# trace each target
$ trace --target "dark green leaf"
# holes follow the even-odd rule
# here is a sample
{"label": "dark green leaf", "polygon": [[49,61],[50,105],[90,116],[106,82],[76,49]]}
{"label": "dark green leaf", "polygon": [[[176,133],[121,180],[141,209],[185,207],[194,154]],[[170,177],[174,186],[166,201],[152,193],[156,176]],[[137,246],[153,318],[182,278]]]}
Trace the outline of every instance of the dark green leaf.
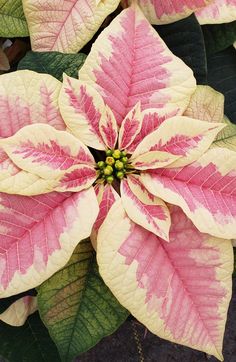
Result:
{"label": "dark green leaf", "polygon": [[57,52],[37,52],[30,51],[26,55],[20,62],[18,66],[18,70],[27,69],[35,71],[41,73],[45,73],[49,74],[53,76],[62,82],[62,76],[64,72],[71,77],[78,78],[78,71],[83,64],[86,58],[86,55],[81,53],[77,54],[65,54]]}
{"label": "dark green leaf", "polygon": [[194,14],[189,17],[171,24],[158,26],[154,26],[157,31],[167,45],[174,54],[182,59],[193,71],[198,84],[206,84],[207,78],[207,68],[206,55],[204,41],[202,32],[201,27],[198,22]]}
{"label": "dark green leaf", "polygon": [[39,310],[42,318],[58,348],[63,361],[72,361],[74,357],[86,351],[95,345],[102,338],[113,333],[124,321],[127,317],[128,313],[118,302],[104,283],[99,274],[95,254],[89,240],[81,241],[73,254],[68,264],[61,270],[55,274],[38,288],[38,300]]}
{"label": "dark green leaf", "polygon": [[10,362],[59,362],[60,360],[56,347],[50,337],[47,330],[40,319],[38,313],[35,313],[29,317],[24,326],[20,327],[12,327],[0,321],[0,355],[5,358]]}
{"label": "dark green leaf", "polygon": [[218,91],[224,94],[225,98],[225,113],[228,118],[234,123],[236,123],[236,50],[232,47],[228,48],[211,56],[208,56],[208,84]]}
{"label": "dark green leaf", "polygon": [[209,54],[213,54],[227,48],[235,42],[236,38],[236,21],[234,21],[234,22],[222,24],[206,25],[202,26],[203,33],[205,41],[206,51]]}

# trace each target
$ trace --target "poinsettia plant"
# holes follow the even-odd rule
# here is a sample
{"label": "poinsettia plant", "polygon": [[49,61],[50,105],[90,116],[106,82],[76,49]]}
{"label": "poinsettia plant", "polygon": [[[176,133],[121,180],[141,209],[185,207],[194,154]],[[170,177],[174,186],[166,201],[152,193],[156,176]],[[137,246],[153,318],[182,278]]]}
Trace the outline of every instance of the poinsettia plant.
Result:
{"label": "poinsettia plant", "polygon": [[[19,351],[13,352],[9,343],[13,337],[29,343],[29,328],[34,339],[34,328],[41,337],[39,359],[70,361],[96,344],[102,338],[113,333],[126,319],[130,313],[149,330],[159,337],[205,352],[223,361],[222,348],[227,313],[231,296],[234,261],[232,239],[236,239],[236,127],[224,115],[224,96],[208,86],[198,86],[195,77],[207,77],[204,62],[200,72],[194,61],[194,74],[190,67],[192,62],[185,50],[182,60],[169,49],[158,33],[159,29],[169,43],[168,29],[188,24],[189,19],[176,22],[194,12],[201,23],[212,13],[217,22],[236,8],[232,1],[228,8],[225,1],[172,1],[165,5],[162,1],[92,1],[76,0],[70,1],[16,0],[14,9],[19,21],[8,37],[30,35],[32,49],[19,64],[18,68],[0,76],[0,321],[0,334],[4,335],[0,350],[0,354],[12,361],[19,361]],[[196,17],[192,15],[194,30],[200,37],[194,47],[201,45],[205,52],[202,32]],[[78,52],[100,28],[100,33],[89,47],[88,56]],[[32,359],[37,347],[23,348],[21,358]],[[12,8],[5,1],[2,10],[7,27]],[[175,53],[181,53],[185,45],[179,40]],[[45,340],[51,351],[46,358]],[[201,62],[207,58],[204,52]]]}

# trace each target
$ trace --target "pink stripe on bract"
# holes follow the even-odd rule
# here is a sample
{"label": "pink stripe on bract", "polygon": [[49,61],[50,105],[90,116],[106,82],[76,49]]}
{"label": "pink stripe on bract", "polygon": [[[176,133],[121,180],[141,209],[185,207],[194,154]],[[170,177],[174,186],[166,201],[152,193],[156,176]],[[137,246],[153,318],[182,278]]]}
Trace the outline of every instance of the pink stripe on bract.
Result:
{"label": "pink stripe on bract", "polygon": [[112,112],[107,106],[106,109],[101,119],[100,118],[100,122],[99,126],[101,135],[106,146],[111,149],[114,149],[116,145],[118,134],[117,126],[116,121]]}
{"label": "pink stripe on bract", "polygon": [[[128,180],[122,180],[121,189],[121,197],[123,206],[131,220],[132,220],[146,229],[153,232],[168,241],[168,236],[166,230],[162,230],[162,225],[159,221],[166,221],[168,218],[167,211],[163,207],[163,205],[157,204],[155,202],[155,197],[151,194],[145,188],[137,177],[128,176]],[[136,193],[130,188],[135,185],[137,193]],[[133,208],[130,206],[133,205]]]}
{"label": "pink stripe on bract", "polygon": [[1,116],[0,133],[0,137],[4,137],[3,138],[12,136],[19,130],[23,127],[31,124],[40,123],[45,123],[50,125],[54,127],[59,130],[65,130],[65,125],[63,119],[62,119],[57,106],[56,107],[55,95],[53,96],[52,92],[47,88],[46,84],[42,84],[40,90],[39,90],[41,98],[38,104],[31,103],[30,97],[27,102],[18,95],[12,95],[0,96],[0,112]]}
{"label": "pink stripe on bract", "polygon": [[[164,48],[162,42],[157,39],[152,33],[152,29],[147,21],[143,19],[136,19],[137,14],[133,8],[130,8],[122,18],[120,24],[121,28],[115,37],[112,35],[108,36],[109,41],[112,48],[112,55],[108,58],[102,53],[99,54],[100,60],[100,69],[95,69],[93,72],[95,76],[97,84],[105,101],[113,111],[119,125],[130,110],[140,101],[143,109],[154,107],[163,107],[170,98],[166,95],[161,94],[161,90],[165,88],[169,81],[169,74],[164,65],[171,60],[170,56],[163,55]],[[156,95],[159,90],[159,96],[152,99],[154,92]],[[158,60],[152,55],[158,53]]]}
{"label": "pink stripe on bract", "polygon": [[[146,290],[146,304],[149,312],[155,311],[163,321],[165,329],[169,330],[175,339],[193,345],[201,345],[202,350],[209,344],[219,345],[221,337],[218,326],[221,319],[218,309],[227,292],[221,285],[217,277],[216,270],[221,264],[221,256],[218,249],[207,244],[208,235],[199,232],[179,208],[175,208],[172,213],[172,224],[170,234],[170,243],[166,243],[156,236],[137,225],[132,223],[129,236],[119,249],[119,253],[124,256],[126,265],[137,264],[136,278],[139,288]],[[193,326],[194,332],[190,333],[188,325]]]}
{"label": "pink stripe on bract", "polygon": [[[153,217],[157,218],[161,220],[166,220],[167,217],[162,208],[160,205],[147,205],[143,204],[141,200],[132,192],[128,184],[128,180],[123,180],[122,184],[125,195],[130,198],[131,201],[135,203],[137,208],[140,208],[140,211],[142,211],[144,215],[143,216],[147,219],[148,223],[153,223],[154,225]],[[153,195],[149,193],[141,183],[135,178],[129,177],[129,182],[133,183],[139,186],[141,190],[143,190],[150,200],[152,202],[154,198]],[[149,212],[145,213],[145,208]],[[154,227],[157,227],[156,223]]]}
{"label": "pink stripe on bract", "polygon": [[236,7],[236,0],[215,0],[207,6],[201,9],[200,9],[196,12],[196,16],[200,24],[213,24],[230,22],[235,21]]}
{"label": "pink stripe on bract", "polygon": [[160,182],[166,188],[180,195],[186,202],[190,211],[193,212],[200,207],[202,207],[209,211],[214,217],[217,223],[224,225],[228,223],[228,217],[236,218],[236,172],[231,172],[224,176],[220,173],[214,164],[210,163],[204,167],[197,163],[195,163],[182,168],[170,169],[161,169],[154,171],[150,171],[154,181]]}
{"label": "pink stripe on bract", "polygon": [[173,0],[165,2],[160,2],[160,0],[140,0],[140,2],[144,7],[149,1],[153,4],[156,14],[157,18],[161,18],[164,15],[172,15],[180,13],[184,14],[186,11],[186,9],[194,10],[198,8],[200,8],[206,5],[206,0]]}
{"label": "pink stripe on bract", "polygon": [[[0,230],[1,234],[0,247],[0,281],[4,288],[8,286],[13,276],[17,271],[23,275],[33,263],[38,272],[45,267],[51,254],[60,248],[58,237],[67,225],[67,221],[63,214],[68,205],[66,201],[70,194],[64,194],[54,193],[32,197],[28,197],[11,195],[0,193]],[[73,204],[71,204],[71,220],[73,220]],[[51,238],[46,238],[45,232],[49,233]]]}
{"label": "pink stripe on bract", "polygon": [[98,137],[101,141],[102,143],[102,138],[99,129],[99,122],[101,117],[101,113],[96,109],[93,103],[93,98],[87,92],[85,84],[80,86],[80,91],[77,93],[74,92],[73,87],[69,78],[67,78],[67,80],[70,86],[70,88],[65,88],[65,93],[68,95],[70,104],[73,108],[76,113],[78,113],[78,118],[80,114],[85,117],[88,123],[89,130]]}
{"label": "pink stripe on bract", "polygon": [[120,130],[119,139],[119,148],[122,149],[128,149],[128,147],[132,142],[141,129],[141,116],[140,103],[138,103],[129,113],[122,122]]}
{"label": "pink stripe on bract", "polygon": [[167,142],[163,144],[161,139],[155,146],[154,146],[150,148],[150,151],[154,151],[159,150],[157,151],[162,151],[176,155],[186,156],[190,150],[191,150],[196,147],[197,147],[198,143],[203,139],[202,135],[192,136],[194,137],[178,134],[176,134],[176,135],[170,138]]}
{"label": "pink stripe on bract", "polygon": [[76,164],[86,163],[91,164],[93,163],[93,159],[88,152],[86,153],[83,147],[80,148],[78,154],[74,156],[71,155],[71,151],[69,146],[63,146],[58,143],[54,140],[51,140],[47,143],[39,143],[35,145],[30,140],[23,142],[13,151],[13,154],[21,155],[23,159],[32,159],[32,162],[43,165],[47,164],[50,167],[55,170],[66,170],[72,166]]}
{"label": "pink stripe on bract", "polygon": [[67,171],[60,180],[59,186],[58,187],[63,189],[63,191],[79,191],[86,188],[90,187],[96,179],[97,178],[97,174],[96,170],[92,167],[84,165],[73,166],[72,168],[67,170]]}
{"label": "pink stripe on bract", "polygon": [[[154,195],[151,194],[145,187],[138,176],[136,176],[130,175],[128,178],[129,183],[133,184],[139,187],[142,192],[142,193],[146,193],[148,197],[151,200],[149,201],[154,201],[155,198]],[[164,220],[166,217],[163,218],[163,219]]]}
{"label": "pink stripe on bract", "polygon": [[[44,83],[43,82],[40,88],[41,104],[41,108],[42,108],[40,112],[41,116],[45,123],[50,125],[54,127],[59,130],[65,130],[65,125],[63,119],[62,120],[58,107],[57,99],[55,102],[55,96],[53,96],[53,94],[52,90],[49,90],[46,84]],[[33,120],[33,124],[37,122],[37,120]],[[57,107],[55,105],[56,103]],[[24,126],[26,125],[25,123]]]}
{"label": "pink stripe on bract", "polygon": [[163,122],[167,119],[173,117],[178,114],[179,110],[177,109],[172,111],[165,114],[163,114],[163,111],[159,110],[160,111],[148,110],[144,111],[142,115],[142,126],[140,131],[136,136],[132,143],[128,146],[128,151],[132,153],[136,148],[141,141],[149,134],[158,128],[162,122]]}
{"label": "pink stripe on bract", "polygon": [[10,97],[6,97],[0,96],[0,109],[1,117],[0,132],[0,136],[4,138],[11,136],[24,126],[28,125],[33,123],[30,113],[30,108],[28,104],[21,100],[19,96],[15,97],[14,96]]}
{"label": "pink stripe on bract", "polygon": [[105,186],[103,185],[99,185],[99,184],[95,186],[95,191],[97,195],[97,197],[100,191],[102,192],[102,196],[100,197],[99,204],[99,213],[97,217],[96,221],[94,224],[94,231],[97,232],[100,227],[105,219],[111,207],[118,198],[119,196],[112,186],[107,184]]}
{"label": "pink stripe on bract", "polygon": [[150,151],[138,156],[132,162],[132,164],[136,169],[141,170],[157,169],[170,165],[179,158],[178,156],[170,154],[170,153],[160,151]]}

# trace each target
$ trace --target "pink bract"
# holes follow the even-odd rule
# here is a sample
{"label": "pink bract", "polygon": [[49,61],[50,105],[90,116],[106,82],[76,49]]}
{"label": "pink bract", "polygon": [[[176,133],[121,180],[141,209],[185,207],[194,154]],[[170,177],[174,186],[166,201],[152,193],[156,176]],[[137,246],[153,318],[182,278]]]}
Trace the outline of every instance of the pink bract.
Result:
{"label": "pink bract", "polygon": [[209,24],[226,23],[235,21],[236,17],[236,0],[215,0],[207,6],[203,8],[196,11],[196,15],[198,20],[200,24]]}
{"label": "pink bract", "polygon": [[[166,1],[156,0],[137,0],[137,2],[144,14],[151,24],[156,24],[156,25],[172,23],[187,17],[194,12],[200,24],[209,24],[226,23],[234,21],[236,18],[236,0],[170,0]],[[124,7],[128,6],[128,4],[132,4],[133,0],[123,0],[122,2]]]}
{"label": "pink bract", "polygon": [[[144,14],[151,24],[166,24],[174,22],[187,17],[195,11],[199,9],[204,9],[207,5],[215,2],[215,0],[170,0],[166,1],[158,0],[137,0],[137,2]],[[123,0],[124,7],[133,2],[133,0]]]}

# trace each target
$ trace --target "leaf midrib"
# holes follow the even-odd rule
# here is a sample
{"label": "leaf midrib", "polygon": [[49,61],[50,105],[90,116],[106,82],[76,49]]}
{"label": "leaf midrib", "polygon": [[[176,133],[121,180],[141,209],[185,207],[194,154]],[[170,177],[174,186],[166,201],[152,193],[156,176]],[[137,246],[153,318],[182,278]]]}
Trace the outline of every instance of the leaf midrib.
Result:
{"label": "leaf midrib", "polygon": [[183,288],[188,296],[189,300],[191,301],[196,313],[201,321],[204,328],[207,332],[207,334],[214,347],[217,352],[218,353],[220,354],[216,345],[216,343],[213,339],[212,336],[209,331],[209,328],[205,323],[204,319],[203,319],[192,295],[189,291],[185,283],[176,267],[167,250],[167,249],[164,244],[166,243],[164,242],[161,244],[163,249],[167,256],[170,261],[170,263],[174,270],[181,283]]}
{"label": "leaf midrib", "polygon": [[[80,300],[77,305],[75,317],[73,324],[73,327],[70,336],[70,343],[68,343],[67,349],[65,355],[64,353],[65,359],[65,361],[71,362],[70,358],[69,360],[70,354],[70,350],[74,336],[75,331],[77,326],[79,313],[80,308],[83,301],[84,295],[86,291],[86,287],[88,286],[88,281],[90,277],[90,273],[91,273],[95,256],[93,251],[91,251],[92,255],[91,254],[91,259],[89,262],[89,264],[86,271],[85,281],[83,287],[83,289],[80,295],[81,295]],[[79,265],[79,260],[78,263]]]}

